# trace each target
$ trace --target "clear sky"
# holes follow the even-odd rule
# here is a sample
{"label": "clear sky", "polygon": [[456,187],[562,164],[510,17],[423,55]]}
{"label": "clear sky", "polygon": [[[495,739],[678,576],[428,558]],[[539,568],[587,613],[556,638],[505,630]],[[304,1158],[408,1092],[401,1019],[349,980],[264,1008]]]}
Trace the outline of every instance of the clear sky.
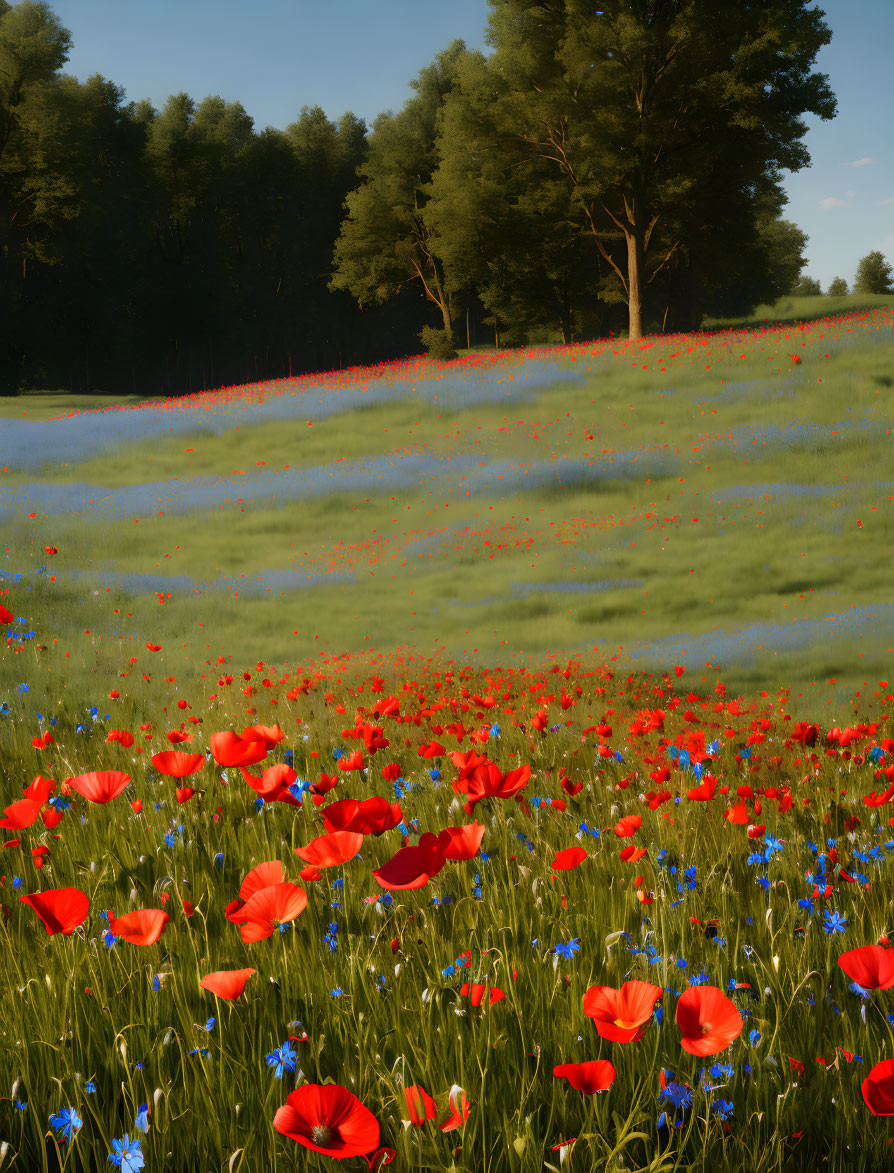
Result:
{"label": "clear sky", "polygon": [[[95,71],[125,88],[125,102],[148,98],[159,111],[170,94],[184,91],[197,102],[210,95],[241,102],[259,132],[269,125],[281,129],[298,118],[302,106],[319,104],[334,122],[348,109],[371,125],[380,111],[398,112],[414,93],[408,82],[455,38],[462,38],[469,49],[492,53],[484,41],[488,0],[252,0],[68,0],[50,0],[50,8],[73,37],[73,48],[63,71],[85,81]],[[783,172],[783,187],[790,200],[782,214],[808,234],[806,274],[819,280],[824,292],[834,277],[843,276],[852,291],[858,259],[876,249],[894,266],[894,72],[890,58],[894,37],[894,0],[818,0],[834,37],[821,51],[811,69],[826,74],[838,99],[838,115],[830,123],[807,114],[805,142],[812,165],[796,173]]]}

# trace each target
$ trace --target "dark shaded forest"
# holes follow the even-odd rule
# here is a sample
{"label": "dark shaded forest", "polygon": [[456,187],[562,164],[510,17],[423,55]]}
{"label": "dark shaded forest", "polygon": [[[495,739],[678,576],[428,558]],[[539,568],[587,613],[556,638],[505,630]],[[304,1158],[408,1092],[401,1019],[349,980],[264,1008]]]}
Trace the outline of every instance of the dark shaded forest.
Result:
{"label": "dark shaded forest", "polygon": [[[96,73],[83,83],[61,71],[73,41],[45,2],[0,3],[0,394],[11,395],[35,388],[163,396],[380,362],[426,351],[448,358],[454,346],[514,345],[698,329],[703,317],[744,315],[796,288],[807,236],[779,214],[785,202],[777,170],[809,163],[795,116],[806,109],[832,118],[836,102],[822,77],[805,69],[830,34],[817,14],[796,5],[765,5],[783,39],[758,52],[756,17],[745,12],[715,27],[708,1],[696,0],[705,27],[686,26],[681,3],[639,3],[641,76],[655,80],[648,103],[629,86],[627,26],[598,21],[520,66],[519,42],[548,49],[564,25],[564,0],[538,6],[549,18],[537,24],[523,0],[490,0],[491,58],[454,42],[410,83],[417,92],[398,114],[380,114],[371,130],[349,111],[333,123],[319,106],[303,107],[295,123],[258,132],[240,103],[172,95],[159,112],[147,101],[124,103],[124,89]],[[718,105],[716,85],[698,83],[684,118],[677,97],[707,73],[709,61],[728,70],[734,100]],[[752,44],[747,74],[737,75],[733,47]]]}

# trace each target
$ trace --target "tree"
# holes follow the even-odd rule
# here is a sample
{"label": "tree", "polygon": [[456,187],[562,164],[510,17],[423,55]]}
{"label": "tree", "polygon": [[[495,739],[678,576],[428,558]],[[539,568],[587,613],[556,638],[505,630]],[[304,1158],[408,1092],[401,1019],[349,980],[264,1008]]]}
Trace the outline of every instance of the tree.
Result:
{"label": "tree", "polygon": [[891,280],[892,268],[880,251],[876,250],[869,253],[859,261],[854,288],[856,292],[880,295],[894,293]]}
{"label": "tree", "polygon": [[436,140],[441,109],[455,82],[458,64],[467,54],[463,40],[457,39],[410,83],[418,92],[398,115],[382,114],[374,122],[367,161],[358,169],[363,183],[348,195],[344,205],[348,214],[335,245],[333,257],[334,272],[327,288],[347,291],[360,302],[383,303],[396,295],[406,283],[418,280],[427,299],[439,309],[446,333],[454,331],[445,265],[432,246],[430,229],[425,214],[431,176],[437,164]]}
{"label": "tree", "polygon": [[[820,47],[832,39],[821,12],[804,9],[805,0],[788,0],[784,6],[766,0],[739,7],[717,6],[714,0],[604,0],[597,13],[589,0],[543,0],[536,8],[526,0],[490,0],[487,41],[496,50],[491,59],[494,124],[503,134],[527,146],[529,159],[549,159],[572,189],[601,255],[614,272],[613,281],[599,294],[603,301],[620,294],[628,306],[630,338],[641,337],[644,303],[649,286],[685,243],[698,250],[690,210],[707,201],[712,209],[711,222],[731,225],[725,211],[727,194],[756,186],[779,167],[796,171],[810,162],[799,140],[807,129],[797,116],[807,110],[829,120],[837,104],[824,75],[806,73]],[[622,233],[620,257],[609,248],[614,231]]]}
{"label": "tree", "polygon": [[840,277],[835,277],[828,287],[828,296],[842,296],[848,294],[848,288],[846,280]]}
{"label": "tree", "polygon": [[809,276],[804,276],[800,280],[791,290],[791,296],[816,296],[821,295],[821,287],[819,281]]}

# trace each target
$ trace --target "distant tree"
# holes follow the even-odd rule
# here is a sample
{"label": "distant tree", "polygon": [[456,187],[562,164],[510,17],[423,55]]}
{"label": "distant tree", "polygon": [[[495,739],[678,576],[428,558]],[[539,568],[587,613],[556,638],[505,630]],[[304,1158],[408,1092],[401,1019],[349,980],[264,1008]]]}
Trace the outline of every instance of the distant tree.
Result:
{"label": "distant tree", "polygon": [[831,282],[828,289],[828,296],[842,296],[848,294],[848,288],[846,280],[840,277],[836,277]]}
{"label": "distant tree", "polygon": [[881,252],[876,250],[867,254],[859,261],[855,283],[855,292],[881,295],[894,293],[891,282],[892,268]]}
{"label": "distant tree", "polygon": [[821,295],[821,287],[819,281],[809,276],[804,276],[800,280],[791,290],[791,296],[816,296]]}
{"label": "distant tree", "polygon": [[347,211],[333,254],[333,275],[328,284],[330,290],[347,290],[357,301],[381,304],[393,298],[408,282],[419,282],[423,294],[440,312],[444,331],[452,335],[454,326],[448,277],[443,260],[434,249],[425,210],[429,197],[431,176],[438,163],[436,140],[442,107],[455,82],[458,65],[468,53],[462,40],[458,38],[410,83],[418,92],[397,115],[383,113],[374,121],[367,160],[358,170],[363,183],[348,195],[344,205]]}

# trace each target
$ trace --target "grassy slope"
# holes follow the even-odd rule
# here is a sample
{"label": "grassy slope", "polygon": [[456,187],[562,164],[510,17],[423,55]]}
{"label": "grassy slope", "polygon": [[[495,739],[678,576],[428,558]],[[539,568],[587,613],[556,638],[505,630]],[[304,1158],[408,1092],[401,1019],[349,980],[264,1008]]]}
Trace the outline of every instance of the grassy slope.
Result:
{"label": "grassy slope", "polygon": [[[879,551],[891,538],[889,495],[877,485],[889,458],[891,415],[887,401],[892,349],[862,327],[803,349],[798,331],[774,347],[767,337],[732,350],[679,346],[643,353],[639,369],[597,363],[585,383],[528,390],[517,384],[496,403],[446,411],[415,397],[336,413],[313,423],[245,425],[217,437],[205,431],[126,446],[119,454],[53,471],[56,483],[84,481],[107,488],[179,477],[187,494],[191,477],[228,477],[236,470],[258,473],[409,452],[432,454],[432,472],[415,487],[288,500],[124,521],[22,516],[0,530],[12,552],[33,543],[37,565],[47,563],[44,544],[61,549],[48,571],[109,569],[193,576],[200,582],[231,576],[230,592],[172,596],[161,607],[155,595],[128,596],[114,587],[85,623],[81,600],[93,601],[87,586],[35,579],[27,610],[31,629],[55,650],[58,674],[73,663],[95,664],[106,681],[150,639],[163,645],[165,670],[182,682],[222,652],[240,666],[259,658],[280,668],[325,650],[443,649],[443,658],[504,663],[566,648],[598,660],[670,634],[735,633],[752,623],[823,622],[827,614],[890,599]],[[738,666],[723,655],[708,657],[732,690],[790,685],[810,712],[816,692],[829,696],[828,679],[858,689],[891,660],[871,622],[830,642],[818,637],[797,651],[765,649]],[[481,460],[594,459],[594,472],[627,454],[641,454],[623,478],[515,489],[503,493],[468,490],[438,455],[481,452]],[[813,501],[792,496],[730,501],[721,495],[734,485],[783,482],[839,486],[856,482],[855,492]],[[274,567],[314,575],[331,570],[354,572],[356,583],[329,582],[282,594],[247,595],[247,584]],[[753,439],[749,431],[796,420],[817,426],[872,421],[874,434],[852,432],[788,445]],[[575,594],[544,590],[518,597],[510,584],[592,583],[636,579],[643,585]],[[8,417],[48,418],[66,409],[30,396],[0,404]],[[793,315],[850,310],[868,299],[805,299],[791,306]],[[51,478],[14,472],[0,475],[0,491]],[[663,473],[637,474],[649,456],[668,462]],[[93,407],[97,398],[64,397],[68,409]],[[660,667],[657,656],[632,661],[636,670]],[[442,533],[458,524],[471,529],[461,540]],[[806,356],[799,368],[788,360],[796,345]],[[655,373],[658,352],[668,358],[667,374]],[[755,317],[785,318],[785,305]],[[373,536],[382,540],[375,552],[362,548]],[[58,661],[60,647],[73,652],[67,664]]]}

